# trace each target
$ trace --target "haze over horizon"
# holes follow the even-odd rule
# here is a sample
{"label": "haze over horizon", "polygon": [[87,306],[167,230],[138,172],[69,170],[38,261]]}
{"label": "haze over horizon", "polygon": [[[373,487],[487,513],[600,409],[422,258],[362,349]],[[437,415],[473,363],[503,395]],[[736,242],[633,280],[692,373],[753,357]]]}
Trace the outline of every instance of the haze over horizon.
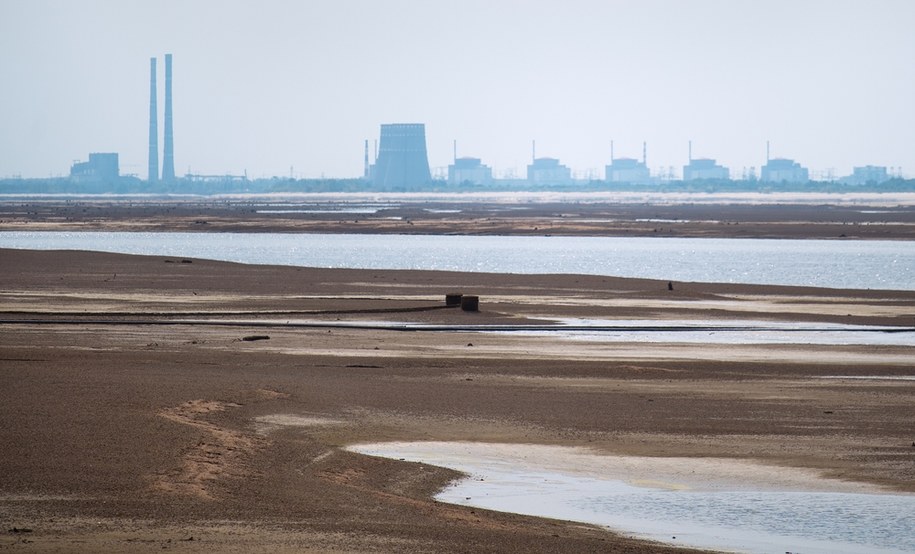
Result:
{"label": "haze over horizon", "polygon": [[440,2],[359,0],[292,2],[193,1],[5,0],[0,6],[0,63],[5,79],[0,91],[0,178],[67,175],[72,162],[94,152],[119,152],[122,173],[146,177],[149,100],[149,57],[159,57],[160,134],[164,54],[174,55],[175,168],[177,174],[248,174],[250,178],[293,175],[298,178],[362,176],[364,139],[377,139],[380,123],[424,122],[430,166],[439,169],[452,161],[452,139],[458,140],[458,155],[479,157],[501,177],[509,171],[523,177],[535,139],[538,156],[556,157],[580,176],[602,177],[614,139],[616,157],[640,157],[643,140],[648,142],[648,167],[673,166],[678,173],[687,160],[687,140],[693,140],[693,156],[715,158],[738,179],[743,168],[764,165],[766,140],[771,140],[772,156],[792,158],[816,172],[850,173],[853,166],[884,165],[915,176],[915,2],[904,0],[853,1],[841,0],[725,0],[569,1]]}

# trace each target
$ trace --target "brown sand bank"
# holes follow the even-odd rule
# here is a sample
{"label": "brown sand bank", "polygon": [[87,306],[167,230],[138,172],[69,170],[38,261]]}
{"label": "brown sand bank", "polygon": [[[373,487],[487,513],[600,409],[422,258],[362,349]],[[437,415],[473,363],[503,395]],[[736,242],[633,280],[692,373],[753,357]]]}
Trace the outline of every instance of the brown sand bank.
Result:
{"label": "brown sand bank", "polygon": [[[0,250],[0,549],[84,551],[493,552],[673,552],[677,549],[631,540],[594,527],[439,504],[430,496],[456,475],[448,470],[361,456],[341,449],[348,444],[392,440],[453,440],[588,446],[603,452],[644,456],[728,457],[817,470],[827,476],[876,484],[891,490],[915,491],[915,381],[831,378],[835,376],[911,376],[915,346],[749,345],[569,341],[560,337],[468,332],[414,332],[340,327],[343,322],[395,321],[454,325],[543,323],[549,317],[857,323],[912,327],[915,293],[675,283],[588,276],[552,276],[291,268],[95,253]],[[457,291],[481,296],[479,313],[442,308],[445,293]],[[251,321],[250,325],[183,324],[189,318],[218,322]],[[326,322],[326,327],[288,327],[286,322]]]}
{"label": "brown sand bank", "polygon": [[49,199],[0,202],[0,231],[18,230],[177,231],[454,234],[572,235],[589,236],[648,236],[852,239],[915,239],[915,205],[832,203],[767,204],[763,196],[758,203],[706,203],[689,197],[677,204],[637,202],[547,202],[510,201],[448,202],[387,200],[380,202],[323,201],[308,202],[244,199],[117,200],[97,199]]}

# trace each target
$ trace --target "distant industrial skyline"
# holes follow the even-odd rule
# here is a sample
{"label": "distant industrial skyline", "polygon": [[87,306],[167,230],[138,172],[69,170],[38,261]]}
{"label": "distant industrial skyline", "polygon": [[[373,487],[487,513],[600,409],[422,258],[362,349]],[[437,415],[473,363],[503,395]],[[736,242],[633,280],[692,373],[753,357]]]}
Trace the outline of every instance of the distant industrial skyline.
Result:
{"label": "distant industrial skyline", "polygon": [[149,163],[148,127],[149,83],[144,61],[167,51],[176,54],[174,122],[180,140],[173,157],[174,173],[244,174],[254,177],[357,177],[363,174],[363,140],[377,138],[380,124],[404,121],[425,122],[429,165],[438,176],[452,163],[456,139],[458,157],[480,157],[498,177],[525,177],[532,139],[537,141],[538,157],[558,159],[577,176],[603,177],[613,139],[617,157],[641,159],[642,142],[648,142],[648,168],[682,171],[690,139],[694,157],[714,159],[739,179],[744,168],[762,168],[768,139],[772,158],[790,158],[811,169],[811,177],[850,175],[854,166],[876,165],[915,176],[915,32],[915,3],[904,0],[861,2],[822,0],[749,2],[716,0],[620,2],[470,1],[459,4],[408,1],[220,2],[214,0],[143,2],[8,0],[0,4],[0,63],[7,77],[0,91],[0,177],[66,175],[73,162],[93,152],[118,152],[122,173],[146,177]]}

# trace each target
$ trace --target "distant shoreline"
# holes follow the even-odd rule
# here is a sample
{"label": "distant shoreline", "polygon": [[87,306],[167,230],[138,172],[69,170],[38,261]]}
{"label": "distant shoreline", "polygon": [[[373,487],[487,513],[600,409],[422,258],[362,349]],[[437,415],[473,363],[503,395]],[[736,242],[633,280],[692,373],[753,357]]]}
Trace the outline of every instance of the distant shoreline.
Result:
{"label": "distant shoreline", "polygon": [[818,239],[915,240],[915,193],[867,193],[845,194],[801,193],[654,193],[650,192],[554,193],[485,193],[287,193],[213,196],[160,196],[58,195],[0,196],[0,231],[136,231],[406,234],[607,236]]}
{"label": "distant shoreline", "polygon": [[779,204],[878,205],[915,205],[915,191],[879,190],[867,189],[838,192],[812,191],[724,191],[700,192],[685,190],[671,190],[661,191],[648,188],[642,190],[507,190],[421,191],[412,192],[356,191],[298,192],[289,191],[207,194],[171,192],[153,193],[78,193],[74,192],[36,193],[0,192],[0,204],[13,201],[70,199],[108,201],[238,201],[279,200],[291,202],[478,202],[530,202],[535,203],[570,202],[673,203],[775,205]]}

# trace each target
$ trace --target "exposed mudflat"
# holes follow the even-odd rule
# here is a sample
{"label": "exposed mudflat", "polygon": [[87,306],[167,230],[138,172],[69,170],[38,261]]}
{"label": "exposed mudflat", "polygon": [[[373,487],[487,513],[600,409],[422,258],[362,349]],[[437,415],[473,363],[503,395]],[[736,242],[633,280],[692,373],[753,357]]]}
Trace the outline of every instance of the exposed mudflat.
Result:
{"label": "exposed mudflat", "polygon": [[[915,319],[915,292],[829,290],[782,287],[680,283],[670,292],[664,282],[585,276],[507,275],[250,266],[201,260],[169,264],[165,258],[79,252],[0,250],[0,522],[0,548],[76,551],[297,552],[674,552],[678,549],[623,537],[601,528],[439,503],[432,497],[459,475],[453,471],[415,463],[369,457],[345,450],[348,445],[392,441],[452,441],[588,447],[589,452],[656,458],[734,459],[896,491],[915,492],[915,344],[743,344],[571,340],[564,336],[460,331],[431,332],[337,326],[297,328],[278,324],[290,320],[336,322],[398,322],[437,325],[541,324],[560,318],[717,323],[744,321],[910,327]],[[479,313],[444,307],[445,293],[479,294]],[[638,479],[663,481],[663,474],[642,469]],[[242,319],[260,323],[253,326],[208,324]]]}

